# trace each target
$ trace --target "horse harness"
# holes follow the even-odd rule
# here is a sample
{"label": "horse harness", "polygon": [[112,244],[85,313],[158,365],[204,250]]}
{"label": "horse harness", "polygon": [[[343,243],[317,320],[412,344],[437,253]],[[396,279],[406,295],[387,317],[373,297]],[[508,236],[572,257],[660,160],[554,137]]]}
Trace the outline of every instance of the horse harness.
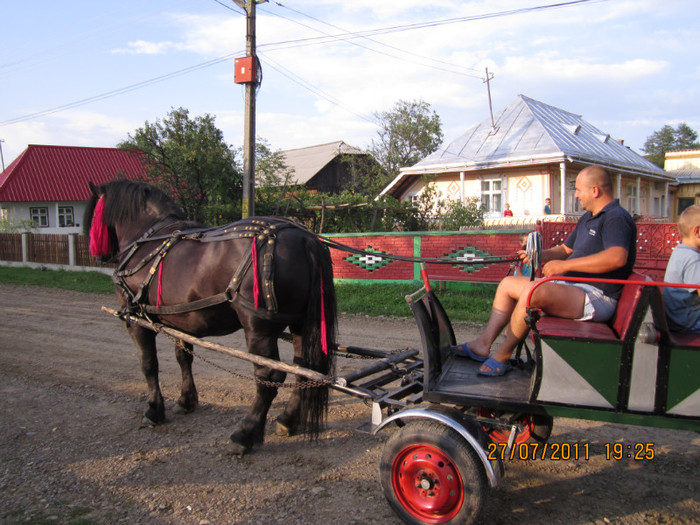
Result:
{"label": "horse harness", "polygon": [[[217,227],[176,230],[170,233],[157,234],[175,222],[171,216],[155,224],[138,239],[122,250],[118,256],[120,261],[112,276],[112,280],[125,299],[125,305],[120,313],[140,316],[152,321],[148,315],[175,315],[199,310],[227,302],[239,304],[263,318],[280,318],[277,308],[273,276],[276,237],[281,230],[292,227],[306,230],[306,228],[290,219],[280,217],[248,219],[227,225]],[[160,305],[161,288],[160,277],[163,261],[173,246],[184,240],[203,242],[220,242],[234,239],[251,239],[251,242],[225,290],[212,296],[189,302],[172,305]],[[254,301],[241,296],[240,289],[244,276],[253,267],[254,287]],[[125,267],[144,243],[163,241],[132,268]],[[127,280],[151,263],[144,281],[133,291],[127,284]],[[148,304],[148,292],[158,272],[158,300],[156,305]],[[258,296],[259,280],[262,280],[266,309],[258,309]],[[259,275],[257,263],[259,255],[263,257],[262,270]]]}

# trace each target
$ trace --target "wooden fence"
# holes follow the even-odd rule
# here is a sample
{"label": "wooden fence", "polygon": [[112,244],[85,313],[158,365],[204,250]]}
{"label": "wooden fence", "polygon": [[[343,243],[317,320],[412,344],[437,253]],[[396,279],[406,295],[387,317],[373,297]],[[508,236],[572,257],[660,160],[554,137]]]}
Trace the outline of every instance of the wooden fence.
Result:
{"label": "wooden fence", "polygon": [[89,238],[85,235],[71,234],[67,235],[26,233],[0,233],[0,261],[24,263],[46,264],[73,267],[101,268],[105,266],[93,258],[89,253]]}

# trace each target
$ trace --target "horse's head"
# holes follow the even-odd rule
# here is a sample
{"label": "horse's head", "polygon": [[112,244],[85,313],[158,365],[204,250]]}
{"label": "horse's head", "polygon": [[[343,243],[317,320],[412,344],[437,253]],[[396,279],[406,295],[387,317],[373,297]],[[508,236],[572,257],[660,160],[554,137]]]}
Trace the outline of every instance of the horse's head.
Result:
{"label": "horse's head", "polygon": [[135,241],[150,227],[168,217],[184,220],[184,215],[180,208],[166,195],[161,190],[140,182],[125,180],[116,180],[97,186],[90,183],[92,195],[87,206],[83,223],[90,237],[90,254],[104,261],[112,259],[122,248]]}

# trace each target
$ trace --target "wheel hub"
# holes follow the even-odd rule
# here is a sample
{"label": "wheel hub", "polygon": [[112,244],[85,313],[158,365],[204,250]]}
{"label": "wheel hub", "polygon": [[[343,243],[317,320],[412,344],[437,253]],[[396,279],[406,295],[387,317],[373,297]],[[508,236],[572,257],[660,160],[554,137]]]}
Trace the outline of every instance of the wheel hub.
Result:
{"label": "wheel hub", "polygon": [[438,449],[428,445],[416,445],[405,449],[395,458],[392,476],[395,492],[405,508],[414,516],[427,523],[443,523],[450,520],[459,512],[464,500],[464,490],[462,481],[456,468],[448,456]]}

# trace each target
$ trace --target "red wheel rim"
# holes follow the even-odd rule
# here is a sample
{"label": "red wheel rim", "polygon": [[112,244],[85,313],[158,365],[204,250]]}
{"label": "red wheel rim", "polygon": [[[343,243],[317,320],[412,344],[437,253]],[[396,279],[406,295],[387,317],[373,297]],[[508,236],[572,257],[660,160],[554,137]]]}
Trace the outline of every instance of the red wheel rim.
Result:
{"label": "red wheel rim", "polygon": [[460,473],[448,456],[437,448],[423,443],[404,448],[395,458],[392,468],[391,479],[394,491],[400,504],[414,517],[424,522],[437,524],[447,522],[457,515],[464,502],[464,487]]}
{"label": "red wheel rim", "polygon": [[[517,434],[515,441],[516,444],[526,443],[530,438],[535,428],[534,414],[525,414],[520,421],[523,431]],[[510,435],[510,431],[502,429],[489,427],[485,425],[483,427],[490,439],[495,443],[507,443]],[[493,417],[488,410],[481,409],[479,412],[479,417]]]}

